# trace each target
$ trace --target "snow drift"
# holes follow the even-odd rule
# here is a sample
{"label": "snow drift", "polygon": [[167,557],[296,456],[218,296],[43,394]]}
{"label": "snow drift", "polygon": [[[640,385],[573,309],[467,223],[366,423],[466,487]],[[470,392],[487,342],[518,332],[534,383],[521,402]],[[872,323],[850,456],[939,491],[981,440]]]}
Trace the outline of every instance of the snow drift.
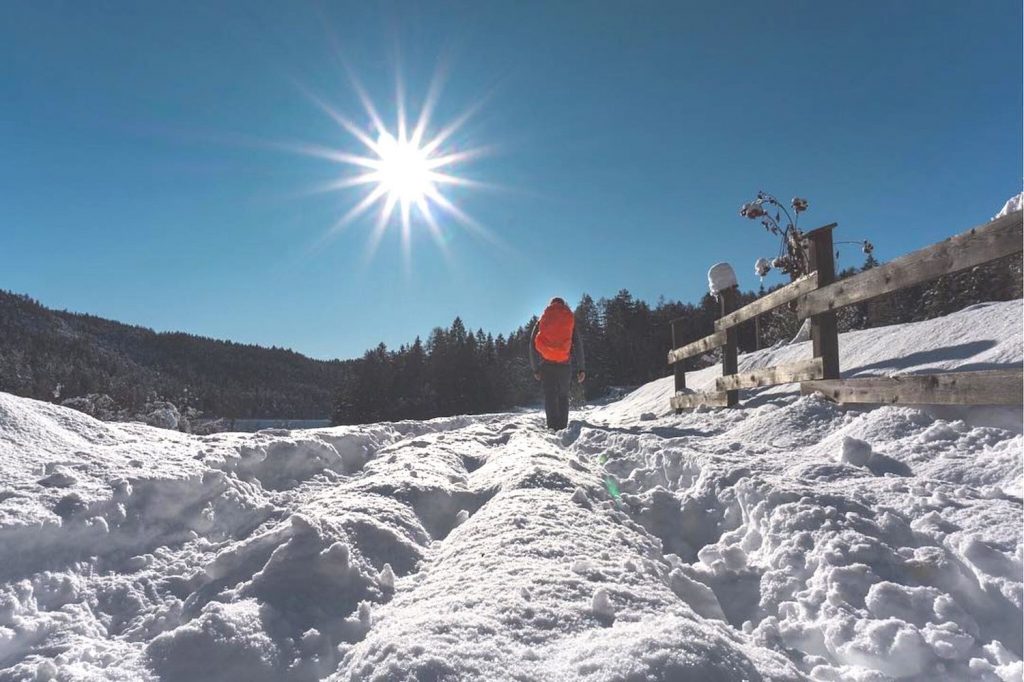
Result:
{"label": "snow drift", "polygon": [[[79,680],[749,680],[1022,679],[1022,527],[1021,411],[1009,409],[846,408],[782,387],[750,394],[742,408],[675,415],[667,408],[672,379],[653,382],[616,403],[579,412],[566,431],[550,435],[535,412],[312,430],[192,436],[134,424],[108,424],[65,408],[0,393],[0,680]],[[1019,366],[1022,358],[1021,302],[975,306],[939,320],[842,335],[842,362],[848,375]],[[742,370],[808,357],[808,344],[792,344],[744,356]],[[698,389],[720,371],[713,368],[687,376]]]}
{"label": "snow drift", "polygon": [[1013,212],[1021,210],[1024,206],[1024,192],[1022,192],[1006,201],[1002,209],[993,218],[998,218]]}

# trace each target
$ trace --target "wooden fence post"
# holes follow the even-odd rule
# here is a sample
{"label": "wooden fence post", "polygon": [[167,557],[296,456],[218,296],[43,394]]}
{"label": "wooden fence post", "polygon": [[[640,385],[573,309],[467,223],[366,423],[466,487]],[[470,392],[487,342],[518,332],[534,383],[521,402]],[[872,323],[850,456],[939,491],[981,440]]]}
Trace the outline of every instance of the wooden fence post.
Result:
{"label": "wooden fence post", "polygon": [[[814,357],[822,360],[823,379],[840,379],[839,350],[837,324],[835,311],[828,311],[811,317],[811,334]],[[823,288],[834,282],[836,277],[835,268],[833,236],[832,232],[835,224],[806,233],[808,261],[810,271],[817,272],[817,288]]]}
{"label": "wooden fence post", "polygon": [[[685,374],[685,359],[681,359],[673,364],[675,393],[678,393],[686,389]],[[672,348],[674,349],[679,347],[683,338],[681,326],[682,320],[671,320],[671,326]],[[681,414],[682,408],[676,409],[676,414]]]}
{"label": "wooden fence post", "polygon": [[[723,376],[732,375],[738,373],[738,326],[732,326],[726,330],[726,342],[723,348],[722,360]],[[737,309],[739,292],[737,287],[733,286],[719,293],[721,317],[725,316]],[[727,392],[726,404],[729,408],[739,404],[739,390],[732,390]]]}

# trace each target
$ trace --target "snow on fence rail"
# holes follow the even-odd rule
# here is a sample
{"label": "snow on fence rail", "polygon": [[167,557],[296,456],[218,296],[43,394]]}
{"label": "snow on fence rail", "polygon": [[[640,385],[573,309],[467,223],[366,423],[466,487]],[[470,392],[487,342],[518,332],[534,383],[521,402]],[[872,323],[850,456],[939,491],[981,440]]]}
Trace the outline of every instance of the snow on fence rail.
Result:
{"label": "snow on fence rail", "polygon": [[[1021,369],[947,373],[918,376],[877,377],[841,380],[835,310],[1022,252],[1022,211],[1016,211],[870,270],[836,282],[832,232],[835,222],[804,234],[811,273],[737,310],[738,291],[735,286],[720,293],[721,315],[712,334],[684,345],[676,345],[683,335],[675,320],[672,325],[673,349],[668,352],[668,362],[675,369],[675,394],[670,401],[677,411],[700,406],[736,406],[739,401],[738,390],[799,382],[803,393],[819,391],[836,402],[919,404],[1021,404],[1024,378]],[[737,325],[794,301],[799,319],[810,318],[813,356],[811,360],[738,373]],[[723,347],[723,376],[716,380],[715,391],[686,393],[684,360]]]}

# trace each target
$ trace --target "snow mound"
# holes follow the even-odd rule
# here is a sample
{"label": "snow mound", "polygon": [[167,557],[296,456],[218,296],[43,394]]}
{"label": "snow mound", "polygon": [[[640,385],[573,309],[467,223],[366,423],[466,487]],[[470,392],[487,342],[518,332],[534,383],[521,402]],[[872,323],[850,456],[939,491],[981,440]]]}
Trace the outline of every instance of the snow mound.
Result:
{"label": "snow mound", "polygon": [[722,262],[714,265],[708,270],[708,280],[709,290],[712,295],[717,295],[733,287],[738,286],[737,278],[734,270],[730,264]]}
{"label": "snow mound", "polygon": [[1024,192],[1022,192],[1006,201],[1003,207],[996,215],[993,219],[1001,217],[1020,210],[1024,209]]}
{"label": "snow mound", "polygon": [[[845,408],[785,387],[751,393],[740,409],[670,413],[671,377],[642,387],[619,402],[585,410],[564,432],[549,434],[535,412],[311,430],[192,436],[142,425],[102,423],[80,412],[0,393],[0,679],[223,680],[802,680],[1020,680],[1024,615],[1020,409]],[[846,334],[840,345],[849,375],[1015,366],[1021,364],[1021,302],[977,306],[940,320]],[[807,344],[791,344],[743,357],[741,369],[807,358]],[[690,386],[709,385],[718,369],[688,375]]]}

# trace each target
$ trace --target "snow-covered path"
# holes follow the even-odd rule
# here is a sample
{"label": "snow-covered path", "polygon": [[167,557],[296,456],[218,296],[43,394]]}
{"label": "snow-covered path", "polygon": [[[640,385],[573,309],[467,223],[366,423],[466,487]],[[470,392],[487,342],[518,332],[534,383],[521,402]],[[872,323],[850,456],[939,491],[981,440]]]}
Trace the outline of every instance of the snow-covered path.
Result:
{"label": "snow-covered path", "polygon": [[[0,679],[245,680],[444,680],[1022,679],[1021,431],[1019,410],[924,411],[910,408],[851,409],[777,390],[762,393],[741,409],[670,415],[664,379],[612,405],[577,413],[568,431],[550,435],[535,412],[303,431],[193,437],[138,425],[106,424],[60,407],[0,394]],[[1020,363],[1021,303],[984,305],[937,321],[844,335],[844,368],[889,358],[903,370]],[[772,364],[807,348],[793,345],[745,357],[746,365]]]}

